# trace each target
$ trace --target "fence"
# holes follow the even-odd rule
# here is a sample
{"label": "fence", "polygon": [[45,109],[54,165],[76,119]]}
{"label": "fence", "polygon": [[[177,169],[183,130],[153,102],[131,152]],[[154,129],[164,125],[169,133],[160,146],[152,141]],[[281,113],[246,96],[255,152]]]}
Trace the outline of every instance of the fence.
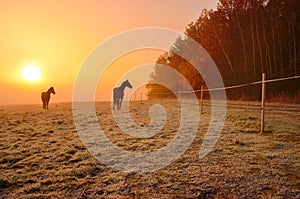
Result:
{"label": "fence", "polygon": [[[179,101],[181,104],[181,98],[182,94],[195,93],[201,92],[200,93],[200,112],[202,115],[203,109],[203,104],[204,106],[203,100],[204,92],[211,91],[225,90],[237,88],[240,88],[248,86],[262,84],[261,89],[261,108],[260,106],[261,112],[261,123],[260,132],[262,133],[264,132],[265,116],[265,111],[266,107],[265,103],[266,89],[266,83],[276,82],[281,81],[287,80],[296,79],[300,78],[300,75],[289,77],[273,79],[266,80],[266,76],[264,72],[262,75],[262,79],[263,80],[250,83],[248,83],[237,85],[225,87],[206,89],[205,90],[202,84],[201,89],[197,90],[187,91],[183,91],[179,90],[177,94],[179,95]],[[160,103],[162,106],[163,100],[165,95],[169,95],[174,93],[165,92],[161,92],[159,93],[152,93],[152,95],[160,96]],[[151,97],[149,97],[149,92],[148,94],[142,93],[140,93],[140,101],[143,101],[143,96],[147,97],[148,96],[150,101],[151,101]],[[135,93],[134,96],[134,101],[137,101],[137,93]]]}

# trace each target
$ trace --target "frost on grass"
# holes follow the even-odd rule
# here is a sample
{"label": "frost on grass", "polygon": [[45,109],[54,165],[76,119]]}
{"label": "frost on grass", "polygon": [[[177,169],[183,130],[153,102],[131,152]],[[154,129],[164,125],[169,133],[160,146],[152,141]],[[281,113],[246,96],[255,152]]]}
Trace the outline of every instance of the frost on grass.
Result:
{"label": "frost on grass", "polygon": [[[97,161],[89,152],[78,135],[74,124],[71,104],[65,103],[57,104],[47,111],[42,111],[39,105],[1,106],[0,116],[0,198],[59,198],[63,196],[70,198],[194,198],[202,197],[215,198],[300,198],[300,184],[299,161],[300,157],[299,112],[299,106],[267,104],[266,123],[266,133],[260,134],[260,110],[255,108],[249,108],[248,103],[242,102],[229,102],[223,130],[219,139],[212,151],[205,157],[199,160],[199,150],[211,119],[209,106],[205,106],[201,116],[197,134],[188,150],[178,159],[168,166],[157,171],[141,174],[117,171]],[[169,100],[163,103],[166,113],[166,121],[160,132],[149,138],[136,138],[123,132],[113,118],[109,103],[96,103],[96,113],[98,121],[109,139],[117,146],[131,152],[149,152],[157,150],[167,145],[175,137],[179,127],[180,115],[180,107],[177,102]],[[131,102],[130,107],[130,115],[137,125],[143,127],[151,123],[149,115],[150,102]],[[259,104],[252,103],[251,106],[259,107]]]}

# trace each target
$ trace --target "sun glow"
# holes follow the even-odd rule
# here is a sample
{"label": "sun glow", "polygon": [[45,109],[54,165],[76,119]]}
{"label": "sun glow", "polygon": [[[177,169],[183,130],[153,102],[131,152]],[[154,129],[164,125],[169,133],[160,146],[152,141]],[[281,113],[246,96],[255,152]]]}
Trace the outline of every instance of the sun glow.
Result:
{"label": "sun glow", "polygon": [[41,78],[41,74],[40,71],[37,66],[33,65],[29,65],[25,66],[22,70],[22,75],[23,79],[31,82],[36,81],[37,81]]}

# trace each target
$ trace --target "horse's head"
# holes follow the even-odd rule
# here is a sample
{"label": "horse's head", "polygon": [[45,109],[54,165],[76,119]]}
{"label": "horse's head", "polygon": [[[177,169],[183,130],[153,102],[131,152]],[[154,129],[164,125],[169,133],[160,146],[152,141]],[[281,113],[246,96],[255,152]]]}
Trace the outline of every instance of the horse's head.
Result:
{"label": "horse's head", "polygon": [[125,84],[128,88],[132,89],[133,86],[130,84],[129,80],[127,80],[126,79]]}
{"label": "horse's head", "polygon": [[51,93],[56,94],[54,88],[52,86],[48,91]]}

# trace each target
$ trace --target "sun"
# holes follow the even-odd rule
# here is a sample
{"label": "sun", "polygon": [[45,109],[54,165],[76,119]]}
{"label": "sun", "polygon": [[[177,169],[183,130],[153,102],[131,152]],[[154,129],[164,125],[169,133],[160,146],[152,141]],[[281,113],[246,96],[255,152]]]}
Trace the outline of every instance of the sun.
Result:
{"label": "sun", "polygon": [[41,74],[39,68],[37,66],[33,65],[26,65],[22,70],[22,76],[24,80],[32,82],[37,81],[41,78]]}

